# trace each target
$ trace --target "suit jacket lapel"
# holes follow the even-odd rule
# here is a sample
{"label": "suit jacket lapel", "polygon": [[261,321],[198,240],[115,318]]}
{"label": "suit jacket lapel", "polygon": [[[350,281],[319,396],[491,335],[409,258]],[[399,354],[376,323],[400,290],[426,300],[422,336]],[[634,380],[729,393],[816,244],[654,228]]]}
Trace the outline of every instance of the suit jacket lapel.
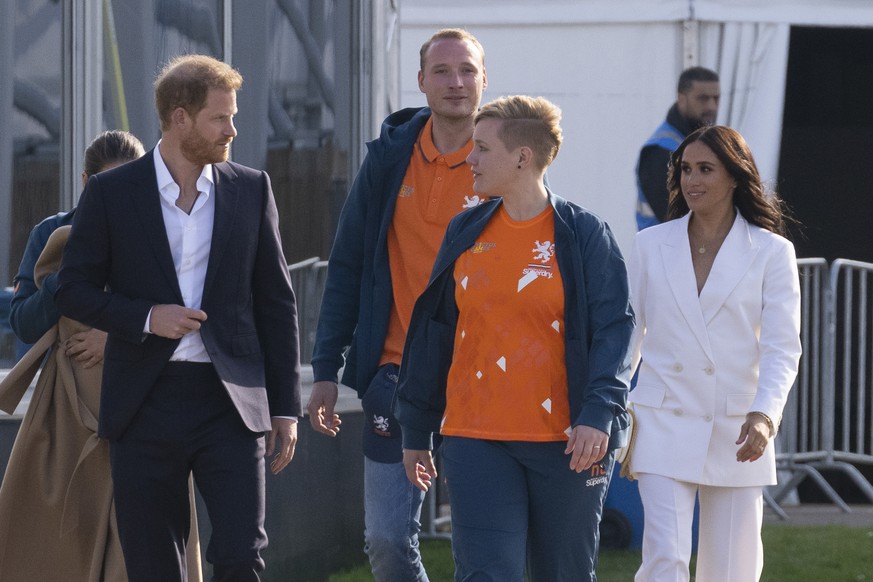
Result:
{"label": "suit jacket lapel", "polygon": [[760,247],[753,245],[748,224],[738,212],[732,227],[719,250],[709,275],[700,295],[700,304],[704,319],[707,324],[713,319],[749,268],[755,259]]}
{"label": "suit jacket lapel", "polygon": [[712,352],[704,318],[697,292],[697,285],[693,267],[687,231],[690,212],[682,218],[674,222],[672,230],[660,248],[662,261],[667,279],[675,300],[690,329],[706,354],[712,359]]}
{"label": "suit jacket lapel", "polygon": [[204,297],[214,280],[216,272],[229,238],[228,234],[232,231],[234,219],[236,215],[239,199],[239,193],[235,181],[235,172],[225,163],[213,164],[214,192],[214,221],[210,252],[204,284]]}
{"label": "suit jacket lapel", "polygon": [[143,178],[135,180],[135,185],[131,190],[132,205],[136,210],[146,236],[146,240],[149,247],[154,253],[161,272],[175,293],[180,305],[184,304],[176,273],[163,216],[154,164],[153,149],[139,160]]}

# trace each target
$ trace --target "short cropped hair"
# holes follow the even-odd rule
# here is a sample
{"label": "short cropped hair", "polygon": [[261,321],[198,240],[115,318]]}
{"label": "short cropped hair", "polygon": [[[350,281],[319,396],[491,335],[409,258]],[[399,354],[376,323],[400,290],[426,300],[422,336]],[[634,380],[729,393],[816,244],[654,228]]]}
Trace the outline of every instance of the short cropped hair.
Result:
{"label": "short cropped hair", "polygon": [[717,73],[707,68],[696,66],[684,70],[680,75],[677,87],[677,92],[684,94],[690,90],[694,82],[719,82],[719,77]]}
{"label": "short cropped hair", "polygon": [[560,126],[561,110],[555,105],[543,97],[532,97],[524,95],[497,98],[481,107],[475,118],[475,124],[484,119],[497,119],[502,121],[498,136],[506,147],[511,150],[524,146],[530,147],[534,154],[534,161],[539,169],[543,169],[552,163],[560,148],[562,141],[562,131]]}
{"label": "short cropped hair", "polygon": [[420,48],[420,70],[425,71],[425,62],[427,53],[433,44],[440,40],[451,39],[470,42],[477,48],[482,56],[482,60],[483,68],[485,57],[484,48],[474,35],[463,29],[459,28],[446,28],[438,31],[427,40]]}
{"label": "short cropped hair", "polygon": [[138,138],[129,132],[118,130],[108,130],[97,135],[84,152],[83,169],[86,176],[91,176],[103,170],[107,165],[128,162],[143,156],[145,152],[143,145]]}
{"label": "short cropped hair", "polygon": [[241,74],[228,64],[206,55],[182,55],[174,58],[166,65],[154,82],[156,108],[160,119],[162,131],[170,128],[172,112],[181,107],[193,116],[205,107],[207,96],[209,89],[239,90],[243,81]]}

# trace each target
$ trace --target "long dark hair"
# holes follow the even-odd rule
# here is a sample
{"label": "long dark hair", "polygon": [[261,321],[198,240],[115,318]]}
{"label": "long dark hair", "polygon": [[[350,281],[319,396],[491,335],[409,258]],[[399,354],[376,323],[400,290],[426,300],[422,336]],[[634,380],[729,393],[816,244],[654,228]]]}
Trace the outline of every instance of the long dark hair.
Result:
{"label": "long dark hair", "polygon": [[758,170],[746,141],[737,131],[725,126],[715,125],[700,128],[689,135],[672,154],[668,174],[667,185],[669,192],[668,219],[678,218],[688,213],[689,208],[681,191],[681,165],[685,149],[689,144],[699,141],[708,147],[717,157],[737,184],[733,194],[733,203],[747,222],[780,235],[785,235],[785,214],[782,202],[775,193],[766,193]]}

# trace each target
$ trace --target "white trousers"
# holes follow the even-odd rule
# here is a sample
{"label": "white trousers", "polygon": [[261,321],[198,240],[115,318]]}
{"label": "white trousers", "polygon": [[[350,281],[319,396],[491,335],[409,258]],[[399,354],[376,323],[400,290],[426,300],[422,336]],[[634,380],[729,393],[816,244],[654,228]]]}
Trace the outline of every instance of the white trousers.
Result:
{"label": "white trousers", "polygon": [[758,582],[763,568],[763,547],[760,534],[763,518],[763,487],[714,487],[685,482],[654,474],[638,474],[639,488],[644,510],[642,564],[635,576],[635,582],[688,582],[692,539],[692,525],[695,500],[699,494],[700,510],[696,582]]}

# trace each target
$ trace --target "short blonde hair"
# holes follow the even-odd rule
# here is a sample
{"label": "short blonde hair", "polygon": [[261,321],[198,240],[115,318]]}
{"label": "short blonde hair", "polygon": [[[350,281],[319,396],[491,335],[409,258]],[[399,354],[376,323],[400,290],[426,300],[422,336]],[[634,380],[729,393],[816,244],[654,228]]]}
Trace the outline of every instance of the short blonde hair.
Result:
{"label": "short blonde hair", "polygon": [[425,69],[425,62],[428,51],[435,42],[442,40],[450,39],[469,42],[475,46],[480,52],[482,59],[482,65],[484,68],[485,57],[484,48],[474,35],[462,28],[445,28],[438,31],[429,38],[420,48],[420,69],[423,73]]}
{"label": "short blonde hair", "polygon": [[534,154],[534,161],[541,170],[551,164],[559,151],[562,141],[562,131],[560,126],[561,110],[555,105],[543,97],[532,97],[524,95],[517,95],[498,98],[482,106],[475,118],[475,124],[484,119],[495,119],[503,121],[497,135],[506,147],[511,150],[524,146],[530,147]]}
{"label": "short blonde hair", "polygon": [[217,89],[238,91],[242,85],[243,79],[240,73],[228,64],[206,55],[183,55],[176,57],[166,64],[154,82],[156,108],[160,119],[162,131],[170,128],[172,112],[181,107],[193,116],[205,107],[209,89]]}

